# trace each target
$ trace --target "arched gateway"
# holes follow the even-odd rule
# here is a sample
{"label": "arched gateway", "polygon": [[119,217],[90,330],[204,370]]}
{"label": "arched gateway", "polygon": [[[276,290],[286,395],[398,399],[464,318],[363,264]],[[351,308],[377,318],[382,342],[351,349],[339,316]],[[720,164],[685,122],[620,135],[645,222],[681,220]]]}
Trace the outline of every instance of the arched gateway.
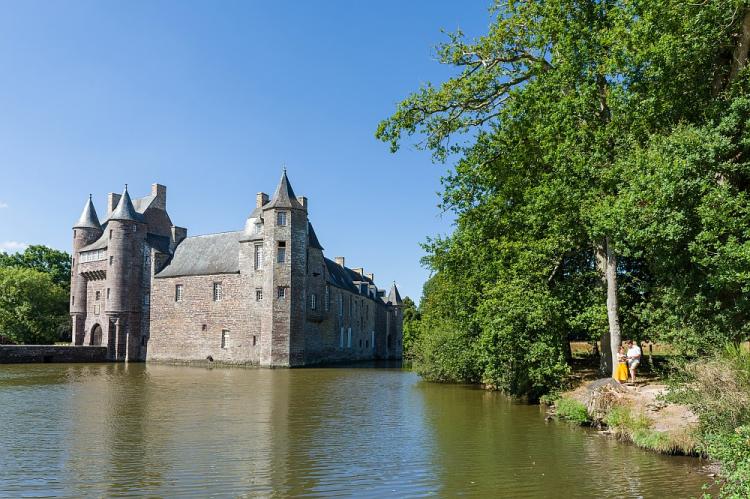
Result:
{"label": "arched gateway", "polygon": [[99,324],[95,324],[92,328],[91,333],[90,346],[101,346],[102,342],[102,329]]}

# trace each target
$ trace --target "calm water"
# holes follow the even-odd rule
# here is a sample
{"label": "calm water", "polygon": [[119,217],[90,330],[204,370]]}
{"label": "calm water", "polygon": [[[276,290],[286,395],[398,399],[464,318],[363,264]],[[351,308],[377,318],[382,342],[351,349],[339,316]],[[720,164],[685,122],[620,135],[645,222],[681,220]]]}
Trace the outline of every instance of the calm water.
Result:
{"label": "calm water", "polygon": [[696,459],[659,456],[565,424],[547,423],[538,407],[515,404],[500,395],[466,387],[428,384],[409,372],[397,369],[351,368],[282,370],[184,367],[153,365],[0,365],[0,496],[188,496],[211,497],[262,496],[375,496],[590,497],[698,497],[705,478]]}

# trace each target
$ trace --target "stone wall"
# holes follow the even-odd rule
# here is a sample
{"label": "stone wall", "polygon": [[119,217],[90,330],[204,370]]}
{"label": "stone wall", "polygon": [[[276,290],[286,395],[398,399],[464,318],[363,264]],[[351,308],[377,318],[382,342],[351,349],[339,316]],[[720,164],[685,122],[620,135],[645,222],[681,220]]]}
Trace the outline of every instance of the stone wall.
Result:
{"label": "stone wall", "polygon": [[[211,357],[214,361],[233,364],[257,364],[259,360],[260,336],[258,309],[250,299],[250,294],[256,291],[240,274],[223,274],[164,278],[154,278],[151,296],[151,331],[146,360],[173,362],[200,361]],[[213,295],[214,283],[221,283],[222,299],[214,302]],[[175,301],[175,289],[178,284],[183,286],[182,302]],[[222,349],[222,331],[228,331],[228,344]]]}
{"label": "stone wall", "polygon": [[107,360],[107,347],[101,347],[82,346],[34,345],[0,345],[0,364],[9,363],[47,363],[45,362],[60,363],[103,362]]}

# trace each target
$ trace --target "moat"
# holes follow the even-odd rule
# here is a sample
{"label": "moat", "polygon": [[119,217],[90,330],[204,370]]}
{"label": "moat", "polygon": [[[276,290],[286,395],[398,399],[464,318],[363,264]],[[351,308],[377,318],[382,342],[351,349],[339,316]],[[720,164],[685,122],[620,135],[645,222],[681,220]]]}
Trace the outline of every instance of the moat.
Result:
{"label": "moat", "polygon": [[563,423],[545,423],[540,407],[517,404],[498,394],[467,387],[426,383],[410,372],[396,368],[260,369],[186,367],[148,364],[38,364],[34,365],[0,365],[0,497],[45,496],[67,497],[138,496],[252,497],[257,496],[372,496],[597,497],[700,497],[702,484],[708,480],[698,459],[660,456]]}

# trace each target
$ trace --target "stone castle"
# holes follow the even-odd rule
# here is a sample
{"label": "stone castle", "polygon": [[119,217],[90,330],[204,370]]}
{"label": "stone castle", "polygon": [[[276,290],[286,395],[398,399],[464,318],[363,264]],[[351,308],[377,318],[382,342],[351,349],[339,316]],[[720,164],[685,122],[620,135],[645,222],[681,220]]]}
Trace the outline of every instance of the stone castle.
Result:
{"label": "stone castle", "polygon": [[73,254],[70,303],[74,345],[106,345],[110,360],[184,362],[209,360],[227,363],[290,367],[327,362],[375,359],[401,359],[402,350],[402,302],[395,282],[387,295],[375,285],[373,273],[347,268],[343,257],[328,260],[309,220],[307,198],[295,196],[285,171],[272,197],[258,192],[254,208],[241,231],[187,237],[187,229],[173,225],[166,209],[166,186],[153,184],[150,195],[133,200],[126,187],[122,195],[108,194],[107,220],[101,225],[90,197],[73,229]]}

